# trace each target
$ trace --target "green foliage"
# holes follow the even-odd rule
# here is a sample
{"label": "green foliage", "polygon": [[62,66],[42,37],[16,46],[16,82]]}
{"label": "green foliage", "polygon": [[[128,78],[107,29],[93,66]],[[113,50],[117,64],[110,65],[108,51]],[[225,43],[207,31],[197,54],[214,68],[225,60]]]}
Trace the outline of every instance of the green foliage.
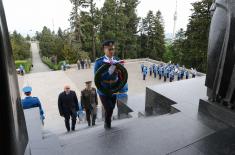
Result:
{"label": "green foliage", "polygon": [[172,45],[166,45],[166,50],[163,55],[163,61],[166,62],[172,61],[174,58],[173,54],[171,48],[172,50]]}
{"label": "green foliage", "polygon": [[101,48],[101,42],[107,39],[112,39],[116,41],[116,54],[121,58],[139,58],[148,57],[156,60],[171,61],[178,63],[187,67],[193,67],[200,71],[205,71],[206,67],[208,36],[210,21],[210,14],[209,9],[212,3],[212,0],[204,0],[198,1],[192,4],[193,8],[193,12],[189,20],[186,32],[182,29],[176,34],[176,38],[167,45],[165,41],[164,30],[164,24],[161,12],[157,11],[155,14],[153,11],[149,11],[146,17],[140,20],[136,13],[136,9],[139,3],[139,0],[105,0],[102,8],[98,9],[94,0],[69,0],[72,4],[72,10],[70,16],[70,22],[71,28],[67,31],[62,31],[60,28],[57,33],[51,32],[49,28],[44,27],[42,32],[36,32],[36,37],[40,42],[41,55],[48,57],[57,56],[58,61],[66,60],[70,63],[74,63],[79,59],[91,57],[93,61],[97,57],[103,55],[103,52]]}
{"label": "green foliage", "polygon": [[16,62],[15,60],[15,64],[16,68],[20,68],[19,67],[21,64],[24,68],[26,73],[29,73],[31,69],[32,64],[31,60],[17,60]]}
{"label": "green foliage", "polygon": [[10,39],[12,47],[14,60],[22,60],[31,58],[30,45],[23,36],[15,31],[14,30],[13,34],[10,34]]}
{"label": "green foliage", "polygon": [[39,38],[40,54],[43,56],[50,57],[56,54],[57,50],[56,52],[56,37],[54,33],[52,33],[50,29],[44,26],[42,31],[38,37]]}
{"label": "green foliage", "polygon": [[[60,63],[54,64],[52,63],[50,58],[43,56],[45,57],[42,57],[43,64],[44,62],[50,69],[55,70],[60,70],[61,68],[62,63],[63,65],[63,61],[58,62]],[[65,62],[68,63],[68,61]]]}
{"label": "green foliage", "polygon": [[173,43],[171,47],[170,45],[170,49],[173,55],[173,57],[172,61],[179,64],[184,65],[185,65],[184,60],[183,62],[184,53],[186,52],[185,49],[186,51],[185,46],[185,39],[186,41],[185,31],[182,29],[180,29],[179,32],[176,33],[176,38]]}
{"label": "green foliage", "polygon": [[26,40],[29,41],[31,40],[30,36],[28,35],[27,34]]}
{"label": "green foliage", "polygon": [[51,59],[51,57],[56,57],[58,62],[66,60],[68,63],[73,64],[71,63],[76,63],[78,59],[90,58],[88,53],[81,50],[80,44],[77,44],[77,43],[73,38],[72,34],[66,31],[63,32],[60,28],[56,34],[46,27],[44,27],[42,31],[43,32],[36,32],[37,36],[35,37],[39,39],[40,52],[43,62],[53,69],[56,70],[60,69],[60,64],[58,69],[58,64],[52,64]]}
{"label": "green foliage", "polygon": [[164,32],[163,19],[160,11],[157,11],[155,15],[154,14],[152,11],[149,11],[146,18],[142,19],[140,30],[141,34],[139,40],[138,39],[140,46],[140,50],[139,52],[141,57],[149,57],[156,60],[163,60],[163,56],[165,52],[165,44],[164,37],[165,39]]}
{"label": "green foliage", "polygon": [[210,7],[212,3],[212,0],[201,0],[203,1],[199,1],[192,4],[193,8],[192,10],[193,12],[189,20],[189,24],[188,24],[186,32],[182,30],[180,30],[176,39],[173,44],[172,48],[172,52],[174,56],[174,62],[178,62],[183,65],[187,67],[193,67],[202,72],[206,72],[207,56],[208,40],[210,23],[211,19],[210,14]]}
{"label": "green foliage", "polygon": [[123,0],[119,1],[111,0],[106,0],[102,9],[101,10],[101,21],[99,37],[101,41],[108,39],[114,39],[116,42],[116,50],[120,58],[134,58],[138,57],[137,50],[137,31],[139,20],[136,13],[136,9],[140,1],[136,0]]}

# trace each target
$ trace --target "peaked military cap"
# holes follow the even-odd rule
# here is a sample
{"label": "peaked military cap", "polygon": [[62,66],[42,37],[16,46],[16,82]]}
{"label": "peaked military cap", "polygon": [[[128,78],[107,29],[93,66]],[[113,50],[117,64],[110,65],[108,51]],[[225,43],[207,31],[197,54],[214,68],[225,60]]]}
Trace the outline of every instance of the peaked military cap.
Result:
{"label": "peaked military cap", "polygon": [[93,83],[91,82],[93,81],[87,81],[84,83],[89,84]]}
{"label": "peaked military cap", "polygon": [[23,92],[26,93],[32,92],[32,87],[28,86],[27,86],[23,88]]}
{"label": "peaked military cap", "polygon": [[105,46],[112,46],[116,43],[115,42],[114,40],[105,40],[102,44],[103,48]]}

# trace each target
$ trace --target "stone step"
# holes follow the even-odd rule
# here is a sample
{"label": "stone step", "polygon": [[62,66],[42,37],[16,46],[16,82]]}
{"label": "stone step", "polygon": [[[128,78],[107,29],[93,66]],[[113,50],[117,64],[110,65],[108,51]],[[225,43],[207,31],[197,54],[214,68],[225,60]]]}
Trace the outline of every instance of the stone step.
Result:
{"label": "stone step", "polygon": [[64,154],[75,155],[79,152],[82,152],[82,154],[87,155],[93,154],[100,155],[112,154],[113,155],[139,155],[146,154],[151,155],[162,154],[166,154],[195,142],[215,132],[199,122],[195,120],[186,117],[183,113],[180,112],[170,115],[169,114],[156,117],[152,116],[153,117],[136,118],[114,121],[113,121],[111,130],[105,130],[102,125],[80,132],[79,131],[71,134],[66,134],[59,137],[64,151]]}
{"label": "stone step", "polygon": [[35,108],[33,108],[24,110],[24,112],[26,123],[29,139],[29,148],[31,152],[31,155],[63,155],[63,151],[59,142],[59,140],[57,136],[53,134],[51,134],[45,138],[44,135],[42,128],[42,124],[40,119],[39,108],[37,107]]}

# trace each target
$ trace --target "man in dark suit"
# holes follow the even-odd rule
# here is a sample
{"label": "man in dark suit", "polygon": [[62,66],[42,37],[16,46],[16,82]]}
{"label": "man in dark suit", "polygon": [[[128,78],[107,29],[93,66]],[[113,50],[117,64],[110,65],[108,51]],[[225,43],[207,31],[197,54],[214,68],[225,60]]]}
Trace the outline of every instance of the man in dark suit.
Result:
{"label": "man in dark suit", "polygon": [[72,124],[71,128],[73,132],[75,129],[76,120],[77,114],[78,109],[79,111],[78,100],[75,91],[70,90],[70,86],[66,85],[64,88],[64,91],[61,93],[60,94],[58,100],[58,106],[60,115],[65,118],[65,125],[68,132],[70,131],[70,116],[72,119]]}

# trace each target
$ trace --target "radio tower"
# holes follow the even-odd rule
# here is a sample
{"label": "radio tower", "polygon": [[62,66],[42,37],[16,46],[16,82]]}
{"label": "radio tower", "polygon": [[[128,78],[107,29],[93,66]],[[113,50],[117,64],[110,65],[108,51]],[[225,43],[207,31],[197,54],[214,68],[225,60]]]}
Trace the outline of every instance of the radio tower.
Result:
{"label": "radio tower", "polygon": [[175,33],[176,29],[177,17],[177,0],[176,1],[176,9],[174,15],[174,21],[173,34],[173,41],[175,39],[175,35],[176,31]]}

